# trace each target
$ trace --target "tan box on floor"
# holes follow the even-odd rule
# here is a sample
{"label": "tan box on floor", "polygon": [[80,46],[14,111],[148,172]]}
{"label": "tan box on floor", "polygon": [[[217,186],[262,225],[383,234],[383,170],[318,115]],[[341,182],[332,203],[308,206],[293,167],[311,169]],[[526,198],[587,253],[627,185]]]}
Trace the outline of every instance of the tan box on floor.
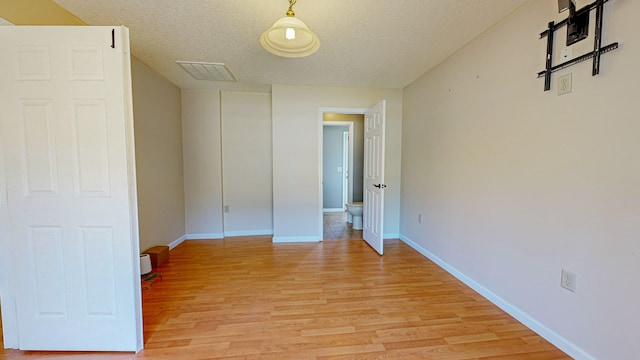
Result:
{"label": "tan box on floor", "polygon": [[154,246],[143,253],[150,255],[151,264],[154,269],[160,266],[165,262],[169,260],[169,246]]}

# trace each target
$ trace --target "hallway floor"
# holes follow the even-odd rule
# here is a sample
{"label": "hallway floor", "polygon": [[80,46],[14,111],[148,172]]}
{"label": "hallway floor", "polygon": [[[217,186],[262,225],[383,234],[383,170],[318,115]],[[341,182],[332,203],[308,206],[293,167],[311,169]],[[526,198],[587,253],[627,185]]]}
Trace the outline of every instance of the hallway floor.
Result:
{"label": "hallway floor", "polygon": [[359,240],[363,239],[362,234],[362,230],[352,230],[352,224],[347,223],[347,212],[337,212],[335,213],[324,213],[323,218],[323,236],[324,240],[341,240],[339,239]]}

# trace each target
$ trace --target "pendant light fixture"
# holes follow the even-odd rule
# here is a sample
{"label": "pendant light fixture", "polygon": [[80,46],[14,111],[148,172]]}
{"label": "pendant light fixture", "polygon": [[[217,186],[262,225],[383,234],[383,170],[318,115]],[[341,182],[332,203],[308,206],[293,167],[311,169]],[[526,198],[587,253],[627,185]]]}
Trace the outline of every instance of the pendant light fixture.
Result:
{"label": "pendant light fixture", "polygon": [[295,14],[292,8],[297,0],[289,0],[290,5],[285,16],[276,21],[273,26],[262,34],[260,38],[260,43],[266,50],[275,55],[284,57],[295,58],[308,56],[316,52],[320,46],[320,42],[317,36],[300,20],[294,17]]}

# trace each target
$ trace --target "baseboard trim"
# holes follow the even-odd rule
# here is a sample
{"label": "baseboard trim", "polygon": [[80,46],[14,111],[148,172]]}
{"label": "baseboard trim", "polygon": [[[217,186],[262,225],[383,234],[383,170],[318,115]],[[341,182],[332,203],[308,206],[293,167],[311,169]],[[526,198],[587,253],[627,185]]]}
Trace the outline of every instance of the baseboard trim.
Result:
{"label": "baseboard trim", "polygon": [[323,213],[337,213],[344,212],[346,211],[342,208],[324,208],[323,211]]}
{"label": "baseboard trim", "polygon": [[269,235],[273,235],[273,230],[252,230],[250,231],[225,231],[224,234],[225,237],[242,236],[254,236]]}
{"label": "baseboard trim", "polygon": [[291,243],[312,242],[320,242],[323,240],[322,237],[313,236],[303,237],[296,236],[286,237],[278,237],[274,236],[272,240],[273,243]]}
{"label": "baseboard trim", "polygon": [[169,250],[171,250],[178,246],[179,245],[187,239],[187,236],[185,235],[183,235],[169,244]]}
{"label": "baseboard trim", "polygon": [[224,234],[222,233],[212,233],[210,234],[186,234],[186,240],[199,240],[216,239],[220,239],[224,238]]}
{"label": "baseboard trim", "polygon": [[399,235],[400,239],[415,250],[432,261],[497,306],[509,314],[529,328],[576,360],[596,360],[596,358],[554,331],[550,329],[523,311],[506,301],[502,298],[444,261],[432,253],[422,247],[404,235]]}
{"label": "baseboard trim", "polygon": [[383,239],[398,239],[400,238],[400,234],[398,233],[386,233],[384,234],[383,235]]}

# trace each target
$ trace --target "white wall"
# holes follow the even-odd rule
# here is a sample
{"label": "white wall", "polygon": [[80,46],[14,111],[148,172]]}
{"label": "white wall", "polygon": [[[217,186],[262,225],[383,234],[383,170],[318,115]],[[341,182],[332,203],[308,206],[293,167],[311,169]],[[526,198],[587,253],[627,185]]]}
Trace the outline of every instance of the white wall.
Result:
{"label": "white wall", "polygon": [[168,245],[181,239],[185,233],[184,197],[180,89],[158,75],[139,60],[132,58],[132,80],[135,141],[137,186],[139,216],[140,246],[141,252],[156,245]]}
{"label": "white wall", "polygon": [[[640,168],[640,126],[637,88],[640,81],[640,34],[636,28],[639,1],[610,1],[605,5],[604,45],[620,40],[620,48],[602,56],[601,75],[591,77],[591,61],[583,62],[553,74],[552,91],[543,92],[543,80],[535,77],[544,67],[546,40],[537,38],[551,20],[563,19],[567,14],[557,15],[557,0],[532,0],[404,90],[402,158],[402,237],[489,296],[577,359],[633,359],[640,354],[638,325],[640,321]],[[564,268],[577,273],[577,288],[575,293],[560,288],[560,272]],[[558,76],[573,73],[573,92],[557,96]],[[580,46],[593,47],[592,38]],[[418,223],[418,214],[425,216],[422,224]],[[561,38],[554,49],[559,53]]]}
{"label": "white wall", "polygon": [[182,89],[182,121],[183,143],[184,181],[186,228],[186,238],[194,239],[223,238],[222,209],[222,168],[220,122],[220,90],[198,90]]}
{"label": "white wall", "polygon": [[399,228],[401,135],[402,127],[402,89],[373,89],[317,87],[307,87],[283,85],[272,85],[273,155],[273,193],[274,241],[316,241],[322,239],[322,206],[320,176],[320,143],[322,139],[322,123],[321,108],[369,108],[381,100],[387,99],[386,150],[385,182],[388,186],[385,191],[384,237],[397,237]]}
{"label": "white wall", "polygon": [[269,235],[273,233],[272,210],[272,155],[271,132],[271,93],[244,93],[222,92],[222,117],[223,195],[224,203],[230,211],[224,214],[224,236],[257,235]]}

